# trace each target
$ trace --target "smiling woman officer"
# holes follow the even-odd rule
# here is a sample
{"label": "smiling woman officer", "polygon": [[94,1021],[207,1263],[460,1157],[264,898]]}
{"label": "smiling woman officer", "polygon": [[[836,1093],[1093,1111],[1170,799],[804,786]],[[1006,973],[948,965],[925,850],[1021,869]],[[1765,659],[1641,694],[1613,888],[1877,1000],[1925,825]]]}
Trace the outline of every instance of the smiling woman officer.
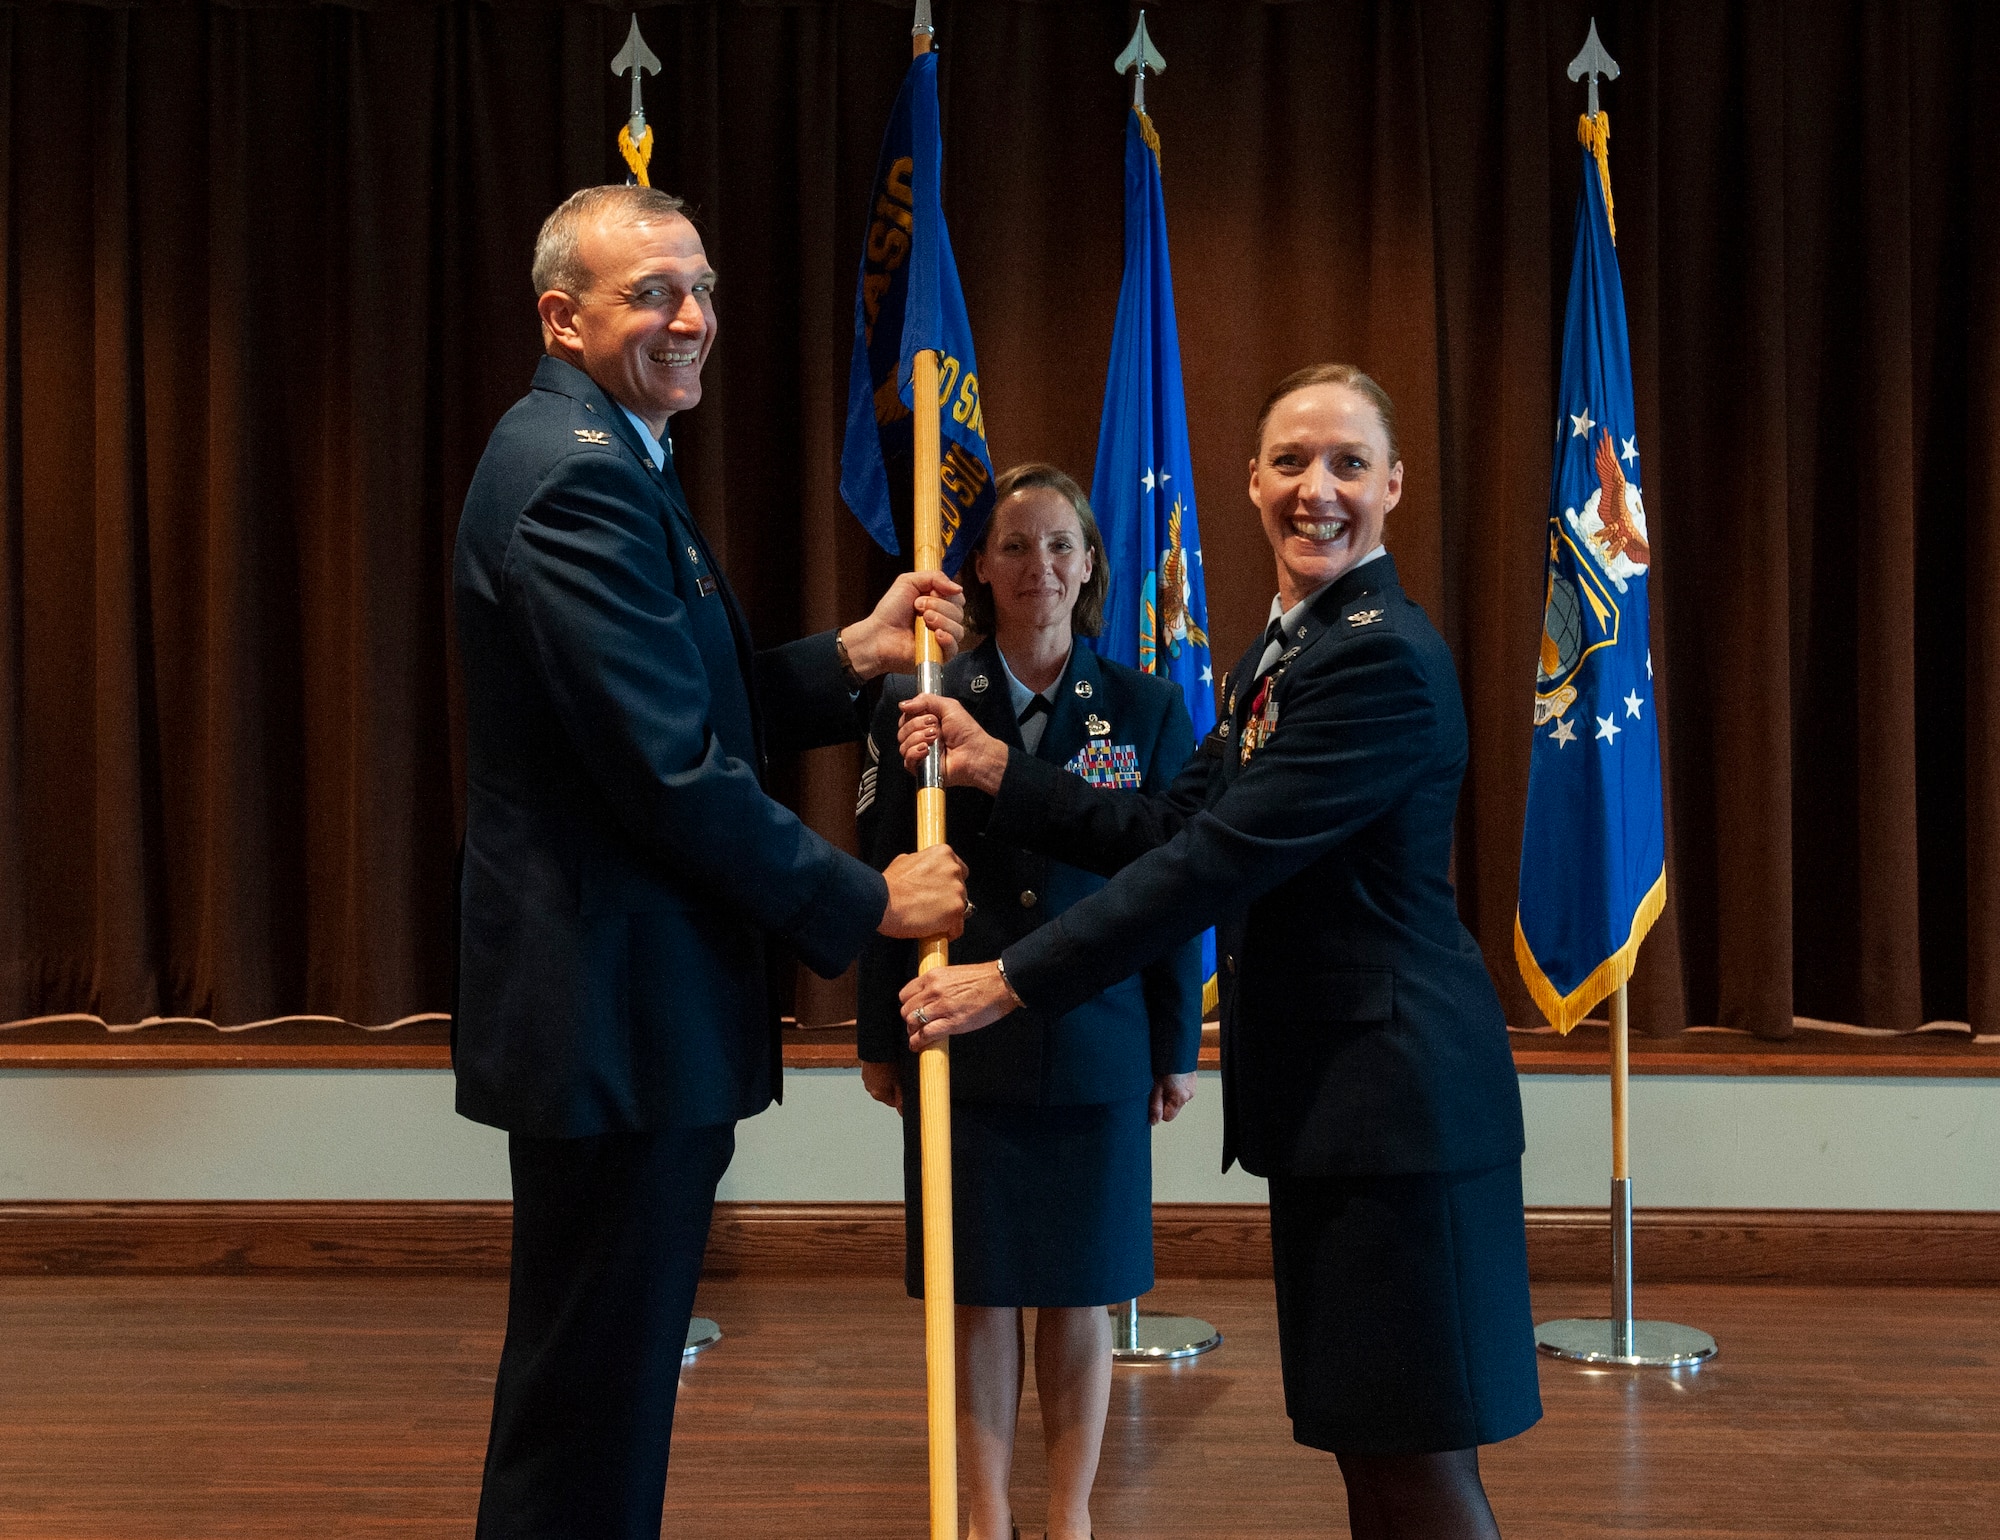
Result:
{"label": "smiling woman officer", "polygon": [[1447,869],[1468,739],[1455,672],[1445,643],[1400,586],[1381,533],[1403,490],[1391,402],[1376,382],[1351,365],[1325,364],[1290,375],[1272,392],[1259,418],[1248,491],[1276,560],[1271,624],[1225,681],[1225,716],[1167,790],[1109,795],[984,733],[958,703],[923,695],[906,702],[899,746],[908,762],[942,734],[947,784],[977,786],[995,798],[985,837],[1052,852],[1115,878],[987,963],[934,969],[901,992],[914,1043],[975,1030],[1019,1006],[1055,1014],[1213,924],[1220,928],[1225,1157],[1268,1179],[1285,1399],[1298,1441],[1337,1455],[1356,1539],[1489,1540],[1499,1534],[1478,1474],[1477,1446],[1518,1435],[1540,1417],[1520,1186],[1521,1107],[1502,1011],[1476,945],[1460,922]]}
{"label": "smiling woman officer", "polygon": [[[1050,1540],[1089,1540],[1089,1503],[1109,1401],[1113,1348],[1106,1306],[1153,1287],[1150,1123],[1171,1120],[1194,1091],[1201,997],[1200,944],[1191,940],[1057,1011],[1020,1011],[954,1053],[952,1139],[962,1439],[971,1540],[1010,1540],[1009,1481],[1023,1377],[1023,1307],[1035,1307],[1035,1370],[1048,1468]],[[1081,488],[1055,466],[1029,463],[999,477],[994,513],[965,573],[967,622],[989,639],[944,668],[943,689],[1000,741],[1060,774],[1065,765],[1095,785],[1163,790],[1191,755],[1194,729],[1176,684],[1099,657],[1076,640],[1099,632],[1108,577],[1102,541]],[[1101,876],[981,834],[992,802],[975,789],[949,792],[947,826],[967,865],[971,907],[956,956],[986,960],[1104,885]],[[880,1102],[914,1110],[917,1062],[906,1048],[898,991],[916,972],[916,947],[884,937],[861,955],[857,1029],[865,1085]],[[898,702],[915,684],[901,675],[884,687],[857,809],[862,853],[880,867],[914,847],[916,784],[897,757]],[[909,1293],[923,1293],[919,1118],[904,1117]]]}

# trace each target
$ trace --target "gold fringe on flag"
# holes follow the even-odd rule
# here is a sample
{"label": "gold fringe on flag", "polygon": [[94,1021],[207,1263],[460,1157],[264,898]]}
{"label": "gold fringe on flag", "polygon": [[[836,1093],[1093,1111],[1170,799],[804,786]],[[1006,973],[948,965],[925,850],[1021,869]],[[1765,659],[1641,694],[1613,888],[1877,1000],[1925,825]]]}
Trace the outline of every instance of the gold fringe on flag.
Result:
{"label": "gold fringe on flag", "polygon": [[628,125],[621,125],[617,140],[619,150],[639,185],[650,187],[648,168],[655,138],[652,127],[648,123],[636,145],[631,137]]}
{"label": "gold fringe on flag", "polygon": [[1580,116],[1578,130],[1579,142],[1592,152],[1597,164],[1606,208],[1609,231],[1615,246],[1616,232],[1611,183],[1608,160],[1608,142],[1610,135],[1608,112],[1600,111],[1593,117],[1590,113]]}

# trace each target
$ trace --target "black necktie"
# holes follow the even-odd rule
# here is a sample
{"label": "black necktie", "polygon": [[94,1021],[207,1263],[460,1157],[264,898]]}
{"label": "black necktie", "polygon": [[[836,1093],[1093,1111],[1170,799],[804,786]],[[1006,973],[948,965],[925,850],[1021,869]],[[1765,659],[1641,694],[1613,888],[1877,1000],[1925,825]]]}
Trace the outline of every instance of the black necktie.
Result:
{"label": "black necktie", "polygon": [[1021,712],[1018,719],[1019,724],[1024,726],[1037,715],[1048,715],[1052,713],[1052,706],[1046,697],[1036,694]]}
{"label": "black necktie", "polygon": [[1282,617],[1275,617],[1270,621],[1265,634],[1265,646],[1260,653],[1260,665],[1258,672],[1259,677],[1266,671],[1268,666],[1261,663],[1262,658],[1267,654],[1272,654],[1272,664],[1276,663],[1277,655],[1272,653],[1272,648],[1276,647],[1281,654],[1285,646],[1286,638]]}

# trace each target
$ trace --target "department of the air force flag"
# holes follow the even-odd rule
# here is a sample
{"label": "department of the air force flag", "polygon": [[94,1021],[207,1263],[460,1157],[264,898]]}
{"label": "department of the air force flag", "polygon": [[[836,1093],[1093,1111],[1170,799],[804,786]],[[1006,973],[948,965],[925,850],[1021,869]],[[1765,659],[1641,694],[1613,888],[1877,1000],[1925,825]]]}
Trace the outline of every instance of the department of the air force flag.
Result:
{"label": "department of the air force flag", "polygon": [[1624,303],[1600,167],[1586,148],[1564,337],[1553,485],[1546,539],[1545,613],[1533,710],[1534,731],[1515,937],[1517,962],[1536,1004],[1554,1027],[1565,1033],[1629,977],[1639,944],[1665,904],[1662,786],[1649,643],[1647,578],[1650,562]]}
{"label": "department of the air force flag", "polygon": [[[1198,742],[1215,727],[1216,715],[1202,557],[1187,426],[1157,135],[1149,117],[1135,105],[1127,115],[1125,143],[1124,265],[1090,496],[1107,552],[1110,577],[1101,636],[1087,641],[1099,654],[1174,681],[1183,693]],[[1212,931],[1203,934],[1204,1007],[1215,1003],[1215,939]]]}
{"label": "department of the air force flag", "polygon": [[1110,562],[1103,635],[1089,642],[1101,655],[1173,680],[1182,688],[1198,740],[1216,724],[1207,612],[1156,134],[1148,117],[1135,107],[1127,116],[1125,155],[1125,241],[1123,278],[1115,323],[1091,498]]}
{"label": "department of the air force flag", "polygon": [[918,351],[934,349],[939,358],[940,500],[945,572],[955,573],[982,530],[993,503],[993,482],[970,327],[939,200],[941,153],[935,53],[914,58],[895,103],[878,161],[857,284],[854,337],[841,480],[842,497],[874,539],[886,550],[901,553],[898,529],[909,528],[913,462],[913,362]]}

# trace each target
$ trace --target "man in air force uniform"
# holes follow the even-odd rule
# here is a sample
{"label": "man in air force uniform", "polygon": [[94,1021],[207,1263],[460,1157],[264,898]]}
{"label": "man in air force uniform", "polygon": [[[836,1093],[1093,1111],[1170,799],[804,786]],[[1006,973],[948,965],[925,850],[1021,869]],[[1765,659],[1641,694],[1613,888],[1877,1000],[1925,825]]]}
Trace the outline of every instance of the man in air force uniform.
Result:
{"label": "man in air force uniform", "polygon": [[678,200],[645,187],[580,191],[551,215],[537,244],[534,271],[545,349],[530,391],[498,424],[472,483],[458,530],[454,585],[468,709],[468,797],[455,1058],[460,1112],[508,1131],[515,1206],[508,1330],[500,1366],[478,1527],[480,1537],[657,1537],[679,1367],[716,1186],[733,1150],[734,1121],[766,1108],[781,1086],[777,1024],[766,996],[766,938],[775,938],[824,976],[841,973],[875,930],[906,938],[960,929],[963,867],[942,847],[878,872],[829,845],[763,790],[766,755],[861,737],[860,682],[910,662],[919,613],[952,649],[961,633],[956,585],[934,574],[903,578],[859,625],[758,653],[731,590],[686,504],[667,439],[668,417],[700,400],[700,370],[714,339],[713,272]]}

